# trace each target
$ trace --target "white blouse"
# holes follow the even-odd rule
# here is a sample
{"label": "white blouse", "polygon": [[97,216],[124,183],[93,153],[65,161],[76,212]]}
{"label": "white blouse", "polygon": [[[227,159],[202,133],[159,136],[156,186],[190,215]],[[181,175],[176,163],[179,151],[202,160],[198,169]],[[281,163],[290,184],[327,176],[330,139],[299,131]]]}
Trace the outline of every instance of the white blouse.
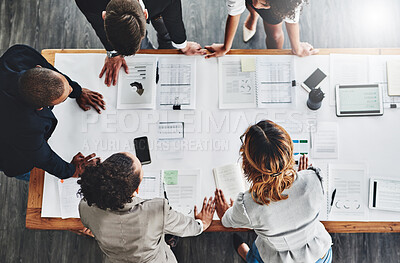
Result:
{"label": "white blouse", "polygon": [[[227,10],[228,8],[228,14],[231,16],[235,16],[241,14],[245,11],[246,7],[245,0],[226,0]],[[289,23],[299,23],[300,11],[302,5],[299,5],[296,9],[294,19],[286,18],[283,19],[284,22]]]}

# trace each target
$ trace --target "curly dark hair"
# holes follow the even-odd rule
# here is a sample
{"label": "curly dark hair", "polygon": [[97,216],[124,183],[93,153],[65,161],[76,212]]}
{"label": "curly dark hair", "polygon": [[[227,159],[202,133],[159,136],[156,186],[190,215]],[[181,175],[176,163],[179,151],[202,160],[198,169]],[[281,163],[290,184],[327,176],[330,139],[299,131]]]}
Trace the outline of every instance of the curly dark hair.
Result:
{"label": "curly dark hair", "polygon": [[296,10],[302,3],[308,3],[308,0],[260,0],[260,2],[268,6],[270,6],[271,11],[279,18],[282,19],[286,18],[293,19],[295,18]]}
{"label": "curly dark hair", "polygon": [[81,186],[79,193],[88,204],[90,207],[93,203],[98,207],[105,210],[108,209],[114,210],[122,209],[126,203],[132,202],[132,194],[138,187],[140,183],[140,170],[134,167],[132,158],[122,153],[115,153],[104,161],[95,166],[87,167],[78,182]]}

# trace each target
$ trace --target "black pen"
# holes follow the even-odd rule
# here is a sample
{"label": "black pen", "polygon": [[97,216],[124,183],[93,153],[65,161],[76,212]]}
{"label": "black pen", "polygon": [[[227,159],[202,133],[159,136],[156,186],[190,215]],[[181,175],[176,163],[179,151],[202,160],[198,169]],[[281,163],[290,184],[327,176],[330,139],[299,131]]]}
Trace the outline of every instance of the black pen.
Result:
{"label": "black pen", "polygon": [[156,70],[156,84],[158,84],[159,80],[159,62],[157,59]]}
{"label": "black pen", "polygon": [[329,213],[331,212],[335,197],[336,193],[336,189],[335,188],[332,194],[331,201],[331,203]]}

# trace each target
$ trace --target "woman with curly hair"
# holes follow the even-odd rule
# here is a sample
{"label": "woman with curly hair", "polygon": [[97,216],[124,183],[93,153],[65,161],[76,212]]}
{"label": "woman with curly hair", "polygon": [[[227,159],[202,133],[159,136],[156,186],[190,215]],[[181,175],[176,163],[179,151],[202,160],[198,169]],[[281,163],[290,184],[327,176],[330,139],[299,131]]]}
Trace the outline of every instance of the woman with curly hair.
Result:
{"label": "woman with curly hair", "polygon": [[248,262],[331,262],[332,258],[331,245],[332,241],[330,236],[318,218],[320,207],[325,199],[323,191],[319,169],[310,167],[307,170],[308,162],[307,157],[303,156],[300,160],[298,172],[294,171],[293,143],[288,133],[280,126],[271,121],[266,120],[250,126],[242,136],[242,145],[240,149],[242,160],[242,167],[245,176],[250,183],[250,189],[244,193],[240,193],[234,203],[228,204],[221,190],[217,188],[215,195],[217,213],[225,227],[246,228],[254,229],[258,237],[250,249],[241,239],[238,235],[234,235],[234,245],[240,256]]}
{"label": "woman with curly hair", "polygon": [[226,0],[228,11],[228,16],[225,29],[225,37],[224,44],[213,44],[204,48],[213,53],[208,55],[205,58],[218,57],[223,56],[230,51],[237,28],[240,20],[240,16],[247,7],[250,13],[243,26],[243,38],[244,42],[248,41],[255,35],[258,15],[263,19],[265,34],[266,32],[266,46],[270,49],[282,49],[284,42],[284,33],[282,27],[283,21],[285,23],[293,54],[301,57],[316,54],[320,52],[308,43],[300,41],[299,19],[301,8],[308,0]]}
{"label": "woman with curly hair", "polygon": [[202,210],[198,214],[195,206],[195,218],[183,215],[170,207],[167,200],[162,198],[157,198],[149,200],[142,199],[136,195],[139,191],[143,173],[140,161],[130,153],[115,153],[103,162],[91,167],[87,167],[78,182],[81,186],[80,194],[84,196],[79,206],[80,217],[84,226],[90,229],[109,262],[155,262],[159,263],[166,262],[176,262],[174,254],[164,239],[165,234],[180,236],[197,236],[210,226],[215,209],[213,198],[204,199]]}

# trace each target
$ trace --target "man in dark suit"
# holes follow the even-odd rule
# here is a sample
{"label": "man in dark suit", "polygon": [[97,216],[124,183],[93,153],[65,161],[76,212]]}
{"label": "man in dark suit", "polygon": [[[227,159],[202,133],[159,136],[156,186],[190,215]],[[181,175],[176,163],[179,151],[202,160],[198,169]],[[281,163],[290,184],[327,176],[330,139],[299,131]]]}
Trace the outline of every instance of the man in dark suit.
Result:
{"label": "man in dark suit", "polygon": [[71,163],[65,161],[56,154],[47,143],[57,124],[57,120],[52,111],[54,106],[63,102],[69,97],[74,99],[83,110],[89,110],[91,105],[99,113],[106,108],[102,95],[84,88],[56,70],[43,56],[31,47],[23,45],[15,45],[8,49],[0,58],[0,169],[8,176],[28,180],[29,171],[34,167],[40,168],[62,179],[78,175],[83,171],[84,166],[93,162],[94,153],[86,157],[79,153],[75,155]]}
{"label": "man in dark suit", "polygon": [[109,86],[112,84],[116,85],[120,68],[123,67],[126,73],[128,73],[128,67],[125,61],[124,56],[134,55],[140,47],[143,48],[143,42],[148,43],[146,32],[146,21],[151,21],[158,34],[158,40],[170,40],[172,47],[180,50],[187,55],[205,55],[206,51],[202,49],[198,43],[187,41],[185,29],[182,19],[181,0],[172,0],[168,1],[162,0],[75,0],[78,6],[91,24],[107,51],[107,55],[104,66],[100,74],[100,79],[105,73],[105,84]]}

